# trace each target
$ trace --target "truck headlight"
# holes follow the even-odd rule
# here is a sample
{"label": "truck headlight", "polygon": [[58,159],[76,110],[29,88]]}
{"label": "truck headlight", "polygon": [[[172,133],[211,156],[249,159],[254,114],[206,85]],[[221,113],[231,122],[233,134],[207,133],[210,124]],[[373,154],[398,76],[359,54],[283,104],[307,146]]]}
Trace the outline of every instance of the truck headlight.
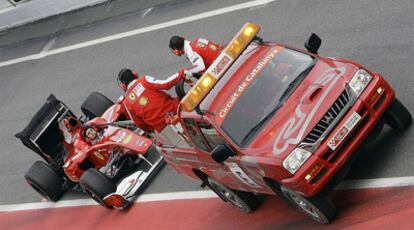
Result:
{"label": "truck headlight", "polygon": [[373,78],[371,74],[369,74],[366,70],[362,69],[359,69],[354,75],[352,79],[349,83],[350,88],[352,89],[357,96],[359,96],[372,79]]}
{"label": "truck headlight", "polygon": [[283,162],[283,164],[284,168],[288,170],[290,173],[294,174],[303,164],[311,155],[311,152],[308,151],[300,148],[295,148],[297,149],[293,150]]}

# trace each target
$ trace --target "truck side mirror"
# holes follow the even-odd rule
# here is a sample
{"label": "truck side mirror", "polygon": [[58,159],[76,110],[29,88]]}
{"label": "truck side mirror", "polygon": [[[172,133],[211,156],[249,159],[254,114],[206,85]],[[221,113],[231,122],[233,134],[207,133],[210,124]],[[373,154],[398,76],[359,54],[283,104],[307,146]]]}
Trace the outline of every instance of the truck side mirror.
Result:
{"label": "truck side mirror", "polygon": [[235,152],[231,148],[226,145],[222,144],[218,145],[212,150],[211,155],[212,159],[218,163],[222,163],[223,162],[230,157],[235,156]]}
{"label": "truck side mirror", "polygon": [[313,33],[312,34],[305,42],[304,45],[307,50],[311,53],[316,54],[318,54],[318,49],[320,48],[321,44],[321,38],[317,35]]}

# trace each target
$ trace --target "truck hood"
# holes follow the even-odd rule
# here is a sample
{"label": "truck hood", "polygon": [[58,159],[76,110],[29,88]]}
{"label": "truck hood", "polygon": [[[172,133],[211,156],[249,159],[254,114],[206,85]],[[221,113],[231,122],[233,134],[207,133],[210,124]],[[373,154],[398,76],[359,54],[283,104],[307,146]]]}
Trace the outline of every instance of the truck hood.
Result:
{"label": "truck hood", "polygon": [[307,138],[308,135],[312,130],[325,115],[325,114],[346,89],[349,82],[357,70],[356,66],[349,63],[337,61],[327,58],[320,58],[309,74],[300,84],[277,112],[251,143],[249,146],[250,150],[245,152],[252,152],[260,155],[265,154],[269,154],[275,157],[285,157]]}

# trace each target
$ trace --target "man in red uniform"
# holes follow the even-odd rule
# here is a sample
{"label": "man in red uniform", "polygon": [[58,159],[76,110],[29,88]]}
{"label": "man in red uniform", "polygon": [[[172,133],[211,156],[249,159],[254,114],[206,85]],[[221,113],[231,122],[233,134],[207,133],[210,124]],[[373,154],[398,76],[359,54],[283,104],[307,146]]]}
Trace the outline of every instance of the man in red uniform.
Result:
{"label": "man in red uniform", "polygon": [[126,97],[123,103],[128,114],[138,127],[149,133],[155,131],[160,132],[166,127],[165,115],[168,113],[176,113],[180,102],[178,98],[174,98],[164,91],[170,89],[182,80],[186,75],[183,70],[181,70],[165,80],[157,80],[149,76],[138,77],[138,73],[134,72],[129,69],[122,69],[118,76],[118,83],[125,92],[126,90]]}
{"label": "man in red uniform", "polygon": [[188,69],[192,76],[198,78],[214,61],[219,55],[222,49],[220,45],[214,43],[203,38],[198,38],[193,41],[186,40],[182,37],[174,36],[170,38],[169,47],[174,54],[178,56],[186,55],[184,56],[191,62],[193,66]]}

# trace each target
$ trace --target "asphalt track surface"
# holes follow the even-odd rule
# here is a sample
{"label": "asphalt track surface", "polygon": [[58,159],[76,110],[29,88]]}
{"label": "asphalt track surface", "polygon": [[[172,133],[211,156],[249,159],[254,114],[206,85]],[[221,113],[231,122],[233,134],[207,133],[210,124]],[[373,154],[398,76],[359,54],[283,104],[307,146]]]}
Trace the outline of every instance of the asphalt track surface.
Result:
{"label": "asphalt track surface", "polygon": [[[385,0],[347,1],[297,0],[280,0],[257,6],[234,11],[155,30],[49,56],[41,57],[50,51],[104,37],[154,25],[230,6],[248,1],[234,0],[222,1],[190,1],[152,9],[72,31],[59,33],[55,38],[33,40],[10,47],[5,47],[0,50],[0,63],[10,60],[35,54],[39,54],[36,59],[0,67],[0,144],[2,160],[0,164],[0,204],[10,204],[32,202],[37,202],[41,199],[24,181],[23,176],[26,171],[38,157],[20,144],[13,135],[23,127],[49,94],[53,93],[80,115],[79,106],[91,91],[99,91],[114,99],[122,92],[115,85],[115,76],[121,68],[128,67],[136,69],[140,72],[159,78],[165,78],[181,68],[189,66],[185,60],[174,57],[168,50],[167,46],[170,36],[177,34],[184,35],[188,38],[204,37],[221,42],[229,41],[245,22],[250,21],[260,24],[262,28],[260,36],[267,40],[275,40],[294,46],[302,47],[305,39],[313,32],[319,34],[323,41],[319,54],[347,58],[358,62],[373,70],[382,73],[395,89],[398,97],[410,111],[414,111],[414,74],[413,59],[414,43],[414,5],[412,0],[390,1]],[[403,133],[398,133],[386,127],[376,141],[363,148],[364,154],[355,164],[349,176],[350,179],[364,179],[414,176],[413,162],[414,127]],[[146,194],[168,192],[200,190],[198,183],[178,175],[169,167],[165,167],[144,193]],[[84,195],[72,192],[63,198],[68,199],[78,199]]]}

